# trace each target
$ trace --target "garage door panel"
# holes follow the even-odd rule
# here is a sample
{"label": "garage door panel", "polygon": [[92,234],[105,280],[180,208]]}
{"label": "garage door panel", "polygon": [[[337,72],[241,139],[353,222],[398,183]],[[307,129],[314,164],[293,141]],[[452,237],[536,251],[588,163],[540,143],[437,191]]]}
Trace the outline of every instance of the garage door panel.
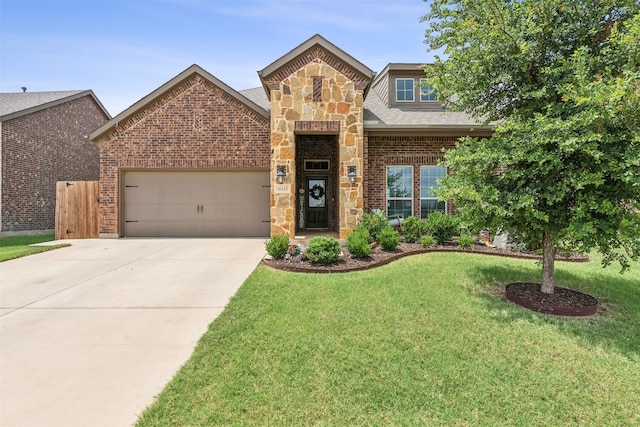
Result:
{"label": "garage door panel", "polygon": [[181,172],[159,171],[132,171],[125,173],[124,218],[124,235],[129,236],[190,237],[263,237],[269,235],[269,171],[200,172],[196,171]]}
{"label": "garage door panel", "polygon": [[203,237],[201,232],[199,230],[195,230],[191,225],[183,221],[161,220],[153,220],[149,221],[144,221],[130,222],[126,224],[127,232],[126,236],[133,237]]}
{"label": "garage door panel", "polygon": [[139,221],[143,220],[147,221],[162,220],[198,220],[198,206],[192,203],[186,204],[168,204],[150,203],[148,204],[138,205],[133,208],[128,210],[125,218],[134,218]]}

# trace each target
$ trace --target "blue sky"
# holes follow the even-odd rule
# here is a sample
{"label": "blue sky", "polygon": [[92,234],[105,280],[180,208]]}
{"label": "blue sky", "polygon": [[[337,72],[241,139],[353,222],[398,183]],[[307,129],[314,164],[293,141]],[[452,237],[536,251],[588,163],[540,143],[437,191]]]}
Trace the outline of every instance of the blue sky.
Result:
{"label": "blue sky", "polygon": [[19,92],[24,85],[32,92],[41,91],[92,89],[113,117],[193,64],[197,64],[233,88],[239,90],[260,86],[257,72],[315,34],[320,34],[378,73],[389,62],[432,62],[433,58],[423,41],[427,23],[420,23],[420,17],[428,11],[428,4],[420,0],[44,0],[0,0],[0,92]]}

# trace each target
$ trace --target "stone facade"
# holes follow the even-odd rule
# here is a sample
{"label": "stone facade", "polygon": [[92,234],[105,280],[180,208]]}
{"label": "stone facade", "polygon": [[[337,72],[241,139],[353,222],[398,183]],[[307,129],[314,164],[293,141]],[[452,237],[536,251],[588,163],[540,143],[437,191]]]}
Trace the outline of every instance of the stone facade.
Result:
{"label": "stone facade", "polygon": [[194,74],[145,107],[97,139],[100,150],[100,234],[104,237],[115,237],[120,235],[120,181],[123,171],[140,169],[149,170],[210,170],[221,169],[242,170],[269,169],[269,120],[248,107],[229,94],[198,74]]}
{"label": "stone facade", "polygon": [[296,165],[296,128],[300,134],[335,134],[337,139],[337,162],[333,174],[337,198],[337,230],[343,239],[354,228],[363,211],[364,204],[361,172],[355,184],[350,184],[347,174],[348,166],[355,166],[357,171],[363,171],[363,111],[364,87],[319,57],[300,62],[303,66],[282,78],[277,87],[271,82],[270,98],[271,106],[271,165],[272,181],[276,181],[277,166],[285,165],[287,173],[284,190],[280,192],[273,188],[271,195],[271,235],[287,234],[293,237],[296,231],[297,198],[299,181],[295,175],[300,172]]}
{"label": "stone facade", "polygon": [[57,181],[74,181],[99,180],[99,148],[85,137],[88,133],[108,120],[104,110],[88,95],[2,122],[1,164],[2,176],[2,221],[1,232],[19,232],[54,229],[55,218],[56,186]]}

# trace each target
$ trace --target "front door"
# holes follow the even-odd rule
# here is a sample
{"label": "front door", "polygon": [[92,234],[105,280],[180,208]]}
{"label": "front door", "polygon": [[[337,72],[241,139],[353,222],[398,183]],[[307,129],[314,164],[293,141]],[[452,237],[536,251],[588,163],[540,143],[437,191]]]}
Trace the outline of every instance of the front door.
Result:
{"label": "front door", "polygon": [[329,224],[327,186],[327,177],[307,177],[306,180],[307,195],[306,200],[306,229],[327,229]]}

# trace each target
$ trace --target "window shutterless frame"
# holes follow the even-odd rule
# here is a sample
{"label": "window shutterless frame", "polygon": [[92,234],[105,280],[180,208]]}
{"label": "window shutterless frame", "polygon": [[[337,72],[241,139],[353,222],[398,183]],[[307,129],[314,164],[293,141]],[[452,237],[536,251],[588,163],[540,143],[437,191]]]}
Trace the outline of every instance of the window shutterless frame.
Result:
{"label": "window shutterless frame", "polygon": [[387,215],[402,214],[404,218],[408,217],[413,215],[413,166],[395,166],[387,166],[386,171],[387,180],[386,191],[386,195]]}
{"label": "window shutterless frame", "polygon": [[415,83],[413,78],[396,78],[396,102],[414,102]]}
{"label": "window shutterless frame", "polygon": [[328,171],[330,168],[330,161],[322,159],[313,159],[309,160],[304,160],[304,171]]}
{"label": "window shutterless frame", "polygon": [[420,79],[420,102],[432,102],[437,101],[437,95],[435,90],[432,85],[426,85],[426,79]]}
{"label": "window shutterless frame", "polygon": [[432,212],[437,211],[446,212],[447,205],[445,201],[439,201],[435,191],[440,187],[436,180],[446,177],[446,168],[438,166],[420,166],[420,217],[425,218]]}

